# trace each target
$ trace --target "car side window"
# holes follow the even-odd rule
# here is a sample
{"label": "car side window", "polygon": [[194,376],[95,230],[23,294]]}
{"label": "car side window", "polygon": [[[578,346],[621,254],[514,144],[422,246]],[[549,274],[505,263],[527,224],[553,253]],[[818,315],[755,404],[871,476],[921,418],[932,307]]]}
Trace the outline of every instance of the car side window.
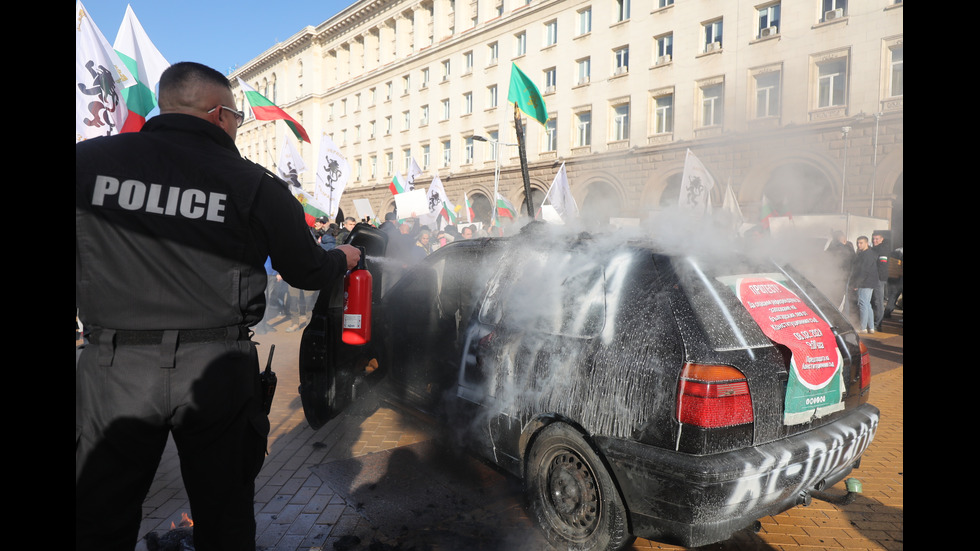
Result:
{"label": "car side window", "polygon": [[521,261],[508,263],[501,267],[489,282],[479,314],[480,322],[489,325],[505,325],[516,331],[532,331],[577,338],[591,338],[597,336],[604,326],[606,307],[605,273],[601,263],[585,260],[584,256],[568,253],[549,254],[539,252],[521,256]]}

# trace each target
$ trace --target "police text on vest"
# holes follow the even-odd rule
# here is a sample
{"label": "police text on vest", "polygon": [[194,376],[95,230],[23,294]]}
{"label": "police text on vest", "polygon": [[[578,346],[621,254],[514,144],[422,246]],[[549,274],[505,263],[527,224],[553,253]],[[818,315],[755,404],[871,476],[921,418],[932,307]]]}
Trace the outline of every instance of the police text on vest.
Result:
{"label": "police text on vest", "polygon": [[213,192],[207,193],[201,190],[156,184],[147,185],[137,180],[131,179],[125,180],[120,183],[118,179],[108,176],[99,175],[96,179],[92,199],[92,206],[113,206],[110,202],[115,202],[120,209],[196,219],[203,218],[209,221],[224,222],[224,211],[227,194]]}

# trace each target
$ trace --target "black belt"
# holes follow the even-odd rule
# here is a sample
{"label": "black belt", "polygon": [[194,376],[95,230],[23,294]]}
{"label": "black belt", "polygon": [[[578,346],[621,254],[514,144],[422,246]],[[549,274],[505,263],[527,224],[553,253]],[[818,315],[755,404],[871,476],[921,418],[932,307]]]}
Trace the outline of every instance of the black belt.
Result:
{"label": "black belt", "polygon": [[[179,342],[184,343],[202,343],[244,340],[249,340],[249,329],[245,325],[235,327],[186,330],[177,331]],[[115,345],[148,345],[161,344],[164,339],[165,330],[116,330],[114,339]],[[98,340],[97,334],[94,340]],[[97,330],[92,333],[96,334]]]}
{"label": "black belt", "polygon": [[247,326],[231,326],[220,328],[181,330],[115,330],[98,327],[91,330],[88,336],[90,341],[98,343],[100,350],[100,363],[106,366],[111,365],[115,346],[160,346],[161,367],[173,367],[175,354],[178,342],[185,344],[241,341],[250,339],[251,333]]}

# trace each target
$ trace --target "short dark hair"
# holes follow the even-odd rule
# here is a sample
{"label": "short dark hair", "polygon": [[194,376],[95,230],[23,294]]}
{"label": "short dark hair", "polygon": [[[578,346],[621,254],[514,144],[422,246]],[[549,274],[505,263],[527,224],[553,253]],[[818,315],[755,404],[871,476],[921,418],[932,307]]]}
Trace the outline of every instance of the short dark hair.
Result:
{"label": "short dark hair", "polygon": [[179,62],[170,66],[161,74],[159,86],[161,101],[171,93],[175,93],[187,84],[197,81],[225,87],[231,90],[231,85],[228,79],[220,72],[205,65],[194,62]]}

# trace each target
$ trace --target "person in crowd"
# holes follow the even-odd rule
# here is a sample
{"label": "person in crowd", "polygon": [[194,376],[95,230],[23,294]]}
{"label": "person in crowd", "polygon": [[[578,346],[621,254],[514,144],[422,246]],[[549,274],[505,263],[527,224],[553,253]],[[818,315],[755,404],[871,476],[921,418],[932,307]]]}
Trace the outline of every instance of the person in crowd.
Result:
{"label": "person in crowd", "polygon": [[468,225],[463,227],[461,231],[461,235],[462,239],[472,239],[474,234],[472,226]]}
{"label": "person in crowd", "polygon": [[875,329],[880,331],[885,308],[886,296],[886,288],[888,280],[889,262],[889,258],[892,251],[891,246],[883,232],[876,230],[872,233],[872,249],[875,253],[878,276],[879,280],[872,297],[872,304],[874,312]]}
{"label": "person in crowd", "polygon": [[159,85],[159,114],[149,119],[141,131],[86,140],[76,144],[76,299],[85,340],[76,354],[76,550],[131,551],[137,544],[144,500],[170,436],[175,442],[194,524],[194,543],[197,551],[255,549],[254,487],[267,449],[269,422],[264,410],[259,360],[251,330],[265,314],[266,261],[292,286],[313,290],[332,285],[360,260],[360,250],[345,245],[326,252],[312,239],[301,207],[283,181],[265,169],[241,157],[234,140],[245,115],[237,110],[229,80],[218,71],[194,62],[180,62],[163,71]]}
{"label": "person in crowd", "polygon": [[857,306],[859,318],[858,333],[875,333],[874,316],[871,301],[873,290],[877,285],[878,277],[875,252],[870,248],[868,237],[861,236],[856,240],[858,251],[854,258],[850,278],[851,286],[857,291]]}
{"label": "person in crowd", "polygon": [[903,295],[904,277],[904,255],[903,251],[904,247],[898,247],[892,253],[889,263],[888,298],[884,313],[884,318],[891,318],[892,313],[897,307],[898,298]]}
{"label": "person in crowd", "polygon": [[430,241],[431,241],[431,234],[430,230],[426,229],[422,229],[418,234],[416,242],[416,246],[424,252],[423,256],[426,256],[432,252]]}
{"label": "person in crowd", "polygon": [[336,237],[336,243],[344,243],[347,237],[356,225],[357,223],[356,219],[349,216],[345,218],[343,225],[340,229]]}
{"label": "person in crowd", "polygon": [[831,268],[835,270],[832,281],[833,296],[828,296],[843,313],[848,314],[850,300],[847,300],[849,293],[847,280],[851,270],[855,253],[854,246],[846,238],[845,234],[841,231],[834,231],[830,242],[827,247],[826,252],[830,258]]}

